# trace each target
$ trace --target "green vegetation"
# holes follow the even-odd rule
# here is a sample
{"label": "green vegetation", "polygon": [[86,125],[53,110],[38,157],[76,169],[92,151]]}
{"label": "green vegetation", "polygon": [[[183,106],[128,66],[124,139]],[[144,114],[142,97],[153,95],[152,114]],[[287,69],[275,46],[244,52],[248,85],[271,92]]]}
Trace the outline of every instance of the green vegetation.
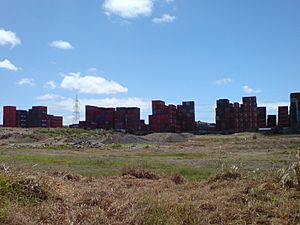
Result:
{"label": "green vegetation", "polygon": [[[138,154],[128,155],[128,158],[122,154],[107,154],[109,155],[102,154],[101,156],[93,157],[90,155],[83,152],[75,154],[70,153],[68,154],[47,154],[47,152],[43,154],[32,153],[14,154],[6,154],[12,152],[7,152],[5,153],[0,154],[0,161],[5,162],[23,167],[27,167],[35,165],[40,166],[44,169],[60,168],[62,170],[70,170],[80,174],[89,176],[96,175],[117,175],[122,168],[130,166],[133,167],[139,167],[153,170],[159,173],[168,173],[166,174],[178,173],[191,180],[200,180],[205,179],[211,175],[215,170],[215,164],[208,167],[194,167],[186,163],[182,163],[180,158],[172,163],[166,160],[167,156],[164,154],[160,159],[156,159],[160,156],[154,155],[155,159],[143,156],[141,157],[137,157]],[[169,154],[170,158],[179,156],[176,154]],[[178,154],[181,156],[186,157],[186,155]]]}
{"label": "green vegetation", "polygon": [[0,203],[1,205],[6,203],[7,202],[17,202],[22,204],[26,204],[37,203],[47,198],[47,194],[45,190],[37,183],[30,179],[22,180],[15,179],[11,177],[0,176]]}
{"label": "green vegetation", "polygon": [[60,136],[77,136],[75,137],[82,136],[94,136],[102,133],[104,131],[100,130],[89,130],[81,129],[63,128],[37,128],[35,129],[34,130],[34,134],[46,135],[49,136],[53,137]]}
{"label": "green vegetation", "polygon": [[168,202],[164,202],[157,200],[157,196],[146,196],[145,198],[141,199],[137,207],[144,210],[138,214],[135,219],[139,223],[137,224],[148,225],[150,224],[163,225],[186,224],[193,225],[199,224],[199,220],[197,216],[197,212],[194,206],[190,202],[186,202],[179,204],[172,204]]}

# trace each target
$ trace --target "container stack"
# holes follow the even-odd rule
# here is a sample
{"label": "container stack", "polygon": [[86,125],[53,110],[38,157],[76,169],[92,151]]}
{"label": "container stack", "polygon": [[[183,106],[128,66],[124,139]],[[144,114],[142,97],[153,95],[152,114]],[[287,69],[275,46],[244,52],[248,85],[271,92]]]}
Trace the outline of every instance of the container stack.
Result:
{"label": "container stack", "polygon": [[97,122],[97,116],[100,112],[99,108],[95,106],[92,106],[88,105],[84,108],[86,108],[86,112],[85,116],[86,118],[85,123],[85,127],[88,129],[94,129],[98,128],[97,125],[98,125]]}
{"label": "container stack", "polygon": [[109,130],[114,129],[114,117],[115,109],[113,108],[99,108],[99,113],[96,117],[97,127],[98,128]]}
{"label": "container stack", "polygon": [[45,106],[33,106],[32,109],[29,109],[29,114],[28,119],[29,117],[28,122],[29,122],[28,126],[31,127],[35,128],[36,127],[43,127],[41,128],[49,127],[47,111],[47,107]]}
{"label": "container stack", "polygon": [[266,128],[266,107],[258,107],[257,110],[257,122],[258,128]]}
{"label": "container stack", "polygon": [[291,127],[296,128],[296,127],[300,127],[300,93],[291,93],[290,96],[290,123]]}
{"label": "container stack", "polygon": [[195,105],[194,101],[186,101],[182,103],[183,107],[184,118],[183,122],[185,123],[183,127],[183,131],[194,131],[196,127],[195,118]]}
{"label": "container stack", "polygon": [[124,107],[120,107],[116,108],[116,109],[114,121],[115,129],[120,130],[125,130],[125,122],[126,108]]}
{"label": "container stack", "polygon": [[240,132],[244,130],[244,127],[242,111],[242,105],[236,102],[234,104],[233,102],[234,114],[234,127],[236,132]]}
{"label": "container stack", "polygon": [[176,127],[175,130],[176,132],[180,132],[183,130],[184,122],[183,124],[184,118],[183,106],[181,105],[177,105],[176,123]]}
{"label": "container stack", "polygon": [[126,108],[125,121],[125,127],[126,131],[135,131],[140,130],[140,108],[134,107],[128,107],[130,108]]}
{"label": "container stack", "polygon": [[3,126],[6,127],[16,127],[17,123],[16,118],[16,107],[14,106],[4,106],[3,109]]}
{"label": "container stack", "polygon": [[255,96],[251,97],[243,97],[243,105],[242,109],[243,113],[243,117],[244,129],[247,131],[253,131],[257,129],[258,128],[257,123],[257,101]]}
{"label": "container stack", "polygon": [[227,131],[234,130],[235,128],[235,116],[233,104],[227,99],[219,99],[218,101],[217,99],[216,118],[216,126],[218,130],[223,131]]}
{"label": "container stack", "polygon": [[289,122],[289,111],[288,106],[279,106],[278,109],[278,127],[281,128],[288,128],[290,123]]}
{"label": "container stack", "polygon": [[267,123],[267,127],[270,128],[275,128],[277,125],[277,116],[275,115],[268,115]]}
{"label": "container stack", "polygon": [[54,128],[58,128],[63,127],[63,117],[60,116],[48,115],[48,123],[49,127]]}
{"label": "container stack", "polygon": [[28,119],[29,115],[27,110],[17,110],[16,112],[17,120],[16,118],[17,122],[17,127],[26,128],[28,127]]}
{"label": "container stack", "polygon": [[169,125],[168,118],[168,107],[166,106],[164,101],[156,100],[154,101],[152,101],[152,115],[149,116],[149,123],[151,131],[156,132],[166,132],[168,129],[168,123]]}

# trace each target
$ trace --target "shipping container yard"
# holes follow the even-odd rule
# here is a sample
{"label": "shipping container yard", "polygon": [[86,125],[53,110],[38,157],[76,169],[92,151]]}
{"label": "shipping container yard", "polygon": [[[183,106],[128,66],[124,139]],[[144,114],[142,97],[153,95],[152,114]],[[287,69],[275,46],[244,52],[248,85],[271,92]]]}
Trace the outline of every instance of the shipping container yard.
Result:
{"label": "shipping container yard", "polygon": [[16,106],[4,106],[3,109],[3,126],[5,127],[16,128],[14,127],[23,128],[56,128],[63,127],[63,117],[61,116],[48,115],[47,112],[47,107],[45,106],[34,106],[30,109],[28,111],[26,110],[17,110]]}
{"label": "shipping container yard", "polygon": [[[290,93],[290,106],[278,106],[278,115],[267,115],[267,108],[264,106],[257,106],[257,96],[243,97],[241,104],[237,102],[231,103],[229,99],[219,99],[216,103],[216,116],[215,114],[216,123],[212,124],[195,121],[195,101],[185,101],[180,105],[166,105],[165,101],[157,100],[152,100],[152,113],[149,117],[149,124],[145,124],[145,120],[140,119],[140,108],[136,107],[127,107],[107,108],[89,105],[85,106],[85,121],[79,121],[79,124],[71,125],[71,127],[77,127],[85,129],[95,129],[116,130],[130,132],[135,132],[139,131],[146,132],[196,132],[200,130],[205,130],[211,132],[228,132],[233,133],[237,132],[256,131],[268,129],[294,130],[300,127],[300,93]],[[10,127],[31,128],[38,127],[43,128],[47,127],[56,128],[63,127],[63,117],[60,116],[48,115],[46,106],[34,106],[28,110],[17,110],[15,106],[3,106],[3,127]]]}

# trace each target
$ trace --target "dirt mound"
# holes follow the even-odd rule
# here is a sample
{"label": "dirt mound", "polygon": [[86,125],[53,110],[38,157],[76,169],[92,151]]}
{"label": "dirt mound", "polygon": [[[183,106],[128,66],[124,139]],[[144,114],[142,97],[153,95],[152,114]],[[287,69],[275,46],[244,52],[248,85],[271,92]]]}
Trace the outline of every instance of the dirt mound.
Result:
{"label": "dirt mound", "polygon": [[144,136],[145,139],[151,141],[151,142],[160,143],[168,143],[179,142],[183,142],[187,140],[187,136],[186,134],[170,133],[155,133],[151,134]]}
{"label": "dirt mound", "polygon": [[152,142],[148,140],[141,136],[131,135],[132,134],[128,134],[124,136],[123,136],[120,141],[120,143],[125,144],[147,144]]}

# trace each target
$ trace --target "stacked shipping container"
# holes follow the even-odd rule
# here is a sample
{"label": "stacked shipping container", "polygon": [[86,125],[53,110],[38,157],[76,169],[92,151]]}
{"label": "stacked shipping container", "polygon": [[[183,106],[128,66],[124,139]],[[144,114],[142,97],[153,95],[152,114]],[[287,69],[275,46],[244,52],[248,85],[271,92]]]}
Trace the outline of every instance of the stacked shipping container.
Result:
{"label": "stacked shipping container", "polygon": [[144,124],[140,119],[140,109],[135,107],[119,107],[115,109],[113,108],[102,108],[94,106],[86,106],[86,121],[81,123],[81,127],[83,126],[89,129],[97,129],[95,128],[111,130],[112,129],[131,131],[139,131]]}
{"label": "stacked shipping container", "polygon": [[29,123],[29,127],[43,127],[41,128],[49,127],[47,111],[47,107],[45,106],[33,106],[32,109],[29,109],[29,114],[28,119]]}
{"label": "stacked shipping container", "polygon": [[152,101],[152,115],[149,116],[149,129],[154,132],[181,132],[194,131],[196,126],[195,119],[195,104],[191,101],[185,102],[181,105],[165,105],[165,102],[160,100]]}
{"label": "stacked shipping container", "polygon": [[239,109],[234,109],[233,103],[232,105],[228,99],[219,99],[221,100],[217,100],[216,117],[216,123],[217,129],[221,131],[225,131],[234,130],[236,126],[236,124],[234,124],[238,121],[235,121],[236,111],[234,111]]}
{"label": "stacked shipping container", "polygon": [[243,124],[244,130],[255,130],[258,128],[257,123],[257,116],[258,118],[257,109],[257,104],[256,97],[243,97],[242,113],[243,115]]}
{"label": "stacked shipping container", "polygon": [[268,115],[267,123],[267,127],[269,128],[273,128],[277,126],[277,119],[276,115]]}
{"label": "stacked shipping container", "polygon": [[267,113],[266,112],[266,107],[258,107],[257,110],[257,124],[258,128],[264,128],[268,127],[265,125],[267,124],[266,117]]}
{"label": "stacked shipping container", "polygon": [[288,106],[279,106],[278,109],[278,127],[283,128],[288,128],[289,126],[289,113]]}
{"label": "stacked shipping container", "polygon": [[290,96],[290,123],[291,127],[296,128],[296,127],[300,127],[300,93],[291,93]]}
{"label": "stacked shipping container", "polygon": [[86,106],[86,122],[85,126],[88,128],[93,129],[99,128],[106,129],[113,129],[114,127],[114,117],[115,109],[113,108],[103,108],[92,106]]}
{"label": "stacked shipping container", "polygon": [[16,127],[17,123],[16,118],[17,120],[16,107],[14,106],[4,106],[3,109],[3,126],[6,127]]}
{"label": "stacked shipping container", "polygon": [[217,100],[216,117],[216,123],[218,131],[230,131],[234,132],[247,131],[255,131],[258,127],[258,116],[260,119],[261,125],[265,127],[264,122],[265,124],[265,113],[263,110],[264,108],[261,109],[260,114],[258,114],[257,104],[256,101],[256,97],[243,97],[243,104],[236,103],[232,103],[227,99],[223,99]]}
{"label": "stacked shipping container", "polygon": [[28,127],[28,111],[24,110],[17,110],[17,115],[16,113],[17,117],[16,116],[17,123],[17,127],[26,128]]}
{"label": "stacked shipping container", "polygon": [[194,131],[196,127],[195,118],[195,105],[194,101],[184,101],[182,104],[183,114],[182,127],[182,131]]}
{"label": "stacked shipping container", "polygon": [[29,111],[23,110],[16,110],[16,106],[4,106],[4,114],[3,118],[4,120],[4,127],[18,127],[22,128],[33,127],[62,127],[63,125],[63,119],[64,118],[51,115],[47,115],[47,107],[45,106],[33,106]]}

